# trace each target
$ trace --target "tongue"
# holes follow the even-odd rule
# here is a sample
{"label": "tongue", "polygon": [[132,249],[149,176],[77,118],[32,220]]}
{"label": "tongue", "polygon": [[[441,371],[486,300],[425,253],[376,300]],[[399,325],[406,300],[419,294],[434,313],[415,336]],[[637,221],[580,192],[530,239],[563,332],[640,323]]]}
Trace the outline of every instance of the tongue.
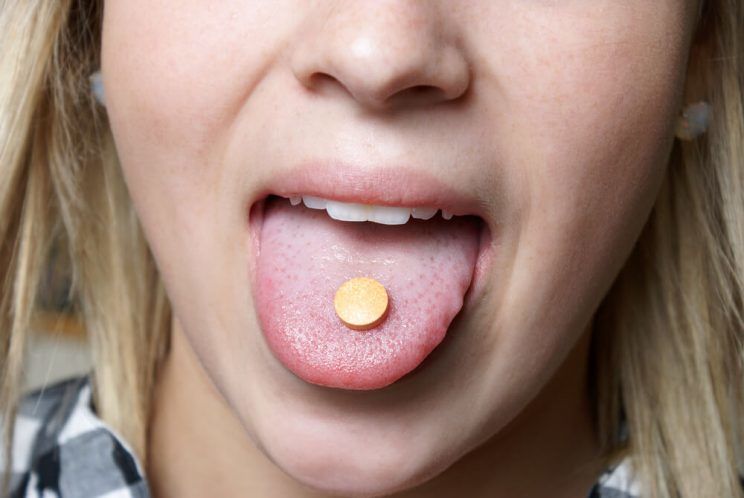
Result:
{"label": "tongue", "polygon": [[[389,385],[417,367],[444,338],[449,325],[461,308],[472,278],[477,257],[479,233],[478,222],[466,216],[446,221],[437,216],[429,221],[411,220],[406,225],[389,226],[372,223],[341,222],[331,219],[325,211],[309,209],[301,205],[293,207],[287,200],[270,197],[266,202],[257,263],[255,296],[262,330],[273,353],[288,369],[307,382],[325,386],[348,389],[375,389]],[[336,315],[333,302],[337,288],[348,279],[362,276],[374,278],[386,288],[389,298],[389,312],[384,322],[372,330],[358,331],[347,328]]]}

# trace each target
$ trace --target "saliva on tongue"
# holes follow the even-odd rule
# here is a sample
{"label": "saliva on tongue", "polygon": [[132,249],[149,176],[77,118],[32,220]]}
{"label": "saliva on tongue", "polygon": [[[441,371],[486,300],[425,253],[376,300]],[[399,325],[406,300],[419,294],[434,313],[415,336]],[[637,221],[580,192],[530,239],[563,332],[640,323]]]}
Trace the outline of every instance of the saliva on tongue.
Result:
{"label": "saliva on tongue", "polygon": [[[289,200],[271,197],[266,202],[257,257],[255,299],[261,328],[271,350],[284,366],[306,382],[329,387],[360,390],[378,389],[389,385],[417,367],[443,339],[451,322],[460,310],[473,276],[479,244],[479,226],[477,220],[470,217],[456,217],[447,222],[438,216],[426,221],[412,219],[406,225],[390,226],[367,222],[344,222],[331,219],[325,211],[290,205]],[[385,286],[390,300],[388,316],[381,325],[365,332],[348,329],[336,315],[333,303],[335,292],[347,279],[362,276],[374,278]]]}

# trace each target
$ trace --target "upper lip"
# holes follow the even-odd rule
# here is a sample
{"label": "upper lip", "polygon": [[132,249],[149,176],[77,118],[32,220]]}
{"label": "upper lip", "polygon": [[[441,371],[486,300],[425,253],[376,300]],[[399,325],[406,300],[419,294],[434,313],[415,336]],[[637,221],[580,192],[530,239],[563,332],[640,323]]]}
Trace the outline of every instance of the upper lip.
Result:
{"label": "upper lip", "polygon": [[488,216],[484,204],[472,194],[455,189],[425,170],[402,166],[388,166],[364,167],[338,161],[302,163],[272,178],[258,195],[260,199],[272,194],[287,198],[308,195],[343,202],[373,205],[409,207],[429,207],[443,209],[458,216],[475,215],[487,221]]}

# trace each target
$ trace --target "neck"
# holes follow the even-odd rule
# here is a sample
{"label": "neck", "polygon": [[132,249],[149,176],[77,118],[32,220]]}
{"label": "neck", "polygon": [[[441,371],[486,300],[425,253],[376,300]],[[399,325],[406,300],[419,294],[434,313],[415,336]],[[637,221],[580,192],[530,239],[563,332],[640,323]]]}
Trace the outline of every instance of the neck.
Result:
{"label": "neck", "polygon": [[[326,496],[304,486],[280,470],[254,445],[240,423],[207,376],[175,320],[170,352],[158,375],[148,442],[149,464],[147,476],[154,497],[248,496],[290,496],[300,498]],[[562,366],[541,392],[520,415],[494,437],[459,460],[443,473],[419,487],[394,495],[399,498],[466,496],[500,497],[535,496],[572,497],[585,496],[602,470],[586,387],[588,356],[590,335],[587,330]]]}

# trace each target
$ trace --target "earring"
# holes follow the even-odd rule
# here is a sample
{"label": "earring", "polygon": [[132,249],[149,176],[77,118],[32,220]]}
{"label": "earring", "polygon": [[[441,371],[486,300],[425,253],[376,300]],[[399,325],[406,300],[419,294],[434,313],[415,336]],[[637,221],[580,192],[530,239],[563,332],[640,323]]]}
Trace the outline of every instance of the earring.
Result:
{"label": "earring", "polygon": [[675,136],[681,140],[690,141],[695,139],[707,131],[709,125],[711,113],[711,107],[709,103],[701,101],[699,102],[687,105],[677,119],[675,130]]}
{"label": "earring", "polygon": [[102,77],[100,70],[98,70],[89,76],[90,88],[91,92],[95,98],[101,105],[105,106],[105,95],[103,82]]}

